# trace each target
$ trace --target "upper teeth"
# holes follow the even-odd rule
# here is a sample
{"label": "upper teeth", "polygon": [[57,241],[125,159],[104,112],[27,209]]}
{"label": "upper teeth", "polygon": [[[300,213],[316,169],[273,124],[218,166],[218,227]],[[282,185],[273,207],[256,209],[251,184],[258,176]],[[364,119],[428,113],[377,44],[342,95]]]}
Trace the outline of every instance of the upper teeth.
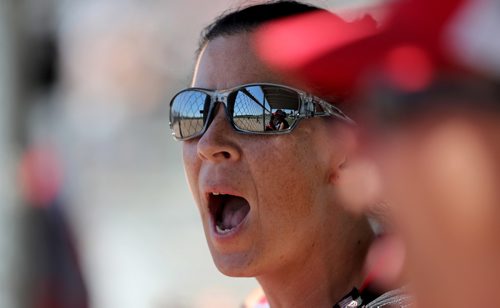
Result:
{"label": "upper teeth", "polygon": [[213,195],[224,195],[218,192],[212,192]]}

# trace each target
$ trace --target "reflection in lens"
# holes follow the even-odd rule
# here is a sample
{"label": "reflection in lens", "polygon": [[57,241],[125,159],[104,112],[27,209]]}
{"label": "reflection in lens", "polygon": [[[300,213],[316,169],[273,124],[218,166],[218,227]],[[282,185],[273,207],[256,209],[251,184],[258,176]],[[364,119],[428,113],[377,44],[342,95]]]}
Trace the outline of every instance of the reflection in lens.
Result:
{"label": "reflection in lens", "polygon": [[234,104],[231,110],[235,126],[246,131],[259,132],[289,129],[295,120],[295,116],[299,106],[299,95],[294,91],[285,88],[274,86],[248,86],[238,91],[230,97],[231,101],[234,99]]}
{"label": "reflection in lens", "polygon": [[175,138],[185,138],[190,137],[198,133],[203,129],[204,123],[207,117],[208,107],[210,100],[210,96],[200,91],[189,90],[180,93],[175,97],[171,106],[170,117]]}

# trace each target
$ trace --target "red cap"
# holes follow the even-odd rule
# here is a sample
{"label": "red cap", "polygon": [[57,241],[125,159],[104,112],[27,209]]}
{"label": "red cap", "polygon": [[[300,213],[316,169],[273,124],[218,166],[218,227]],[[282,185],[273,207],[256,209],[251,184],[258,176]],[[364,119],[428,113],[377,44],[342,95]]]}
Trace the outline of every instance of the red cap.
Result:
{"label": "red cap", "polygon": [[[295,77],[319,89],[318,94],[331,95],[342,95],[351,91],[360,80],[374,69],[403,90],[415,91],[423,88],[430,83],[436,70],[463,70],[466,62],[461,53],[467,42],[460,44],[453,40],[457,37],[456,21],[464,22],[464,15],[480,2],[490,1],[495,6],[495,0],[404,0],[387,5],[388,17],[380,27],[376,28],[374,20],[369,17],[350,23],[344,21],[337,16],[328,12],[312,13],[272,22],[258,30],[256,34],[256,48],[262,59],[275,69]],[[500,53],[496,56],[492,56],[488,62],[500,67]],[[500,45],[493,36],[490,40],[493,48],[500,52]],[[471,25],[466,23],[458,26],[460,31],[470,29]]]}

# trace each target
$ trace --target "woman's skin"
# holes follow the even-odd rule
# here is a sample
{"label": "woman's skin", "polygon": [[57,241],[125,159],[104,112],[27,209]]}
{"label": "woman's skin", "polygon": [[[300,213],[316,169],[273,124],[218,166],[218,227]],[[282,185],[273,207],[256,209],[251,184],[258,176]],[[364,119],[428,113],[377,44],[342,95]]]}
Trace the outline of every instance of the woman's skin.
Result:
{"label": "woman's skin", "polygon": [[[349,128],[338,121],[322,118],[304,119],[291,134],[266,136],[240,134],[232,129],[225,115],[224,106],[220,103],[213,121],[203,136],[183,143],[183,157],[187,179],[201,215],[207,241],[215,264],[222,273],[232,276],[257,277],[272,307],[330,307],[354,287],[361,285],[363,261],[373,236],[371,229],[364,218],[351,214],[339,201],[338,192],[343,183],[343,172],[349,169],[348,159],[352,135]],[[248,83],[263,82],[294,85],[266,68],[253,52],[250,42],[250,35],[246,32],[215,38],[204,47],[198,59],[192,86],[221,90]],[[250,206],[250,211],[238,226],[226,234],[217,233],[213,216],[209,210],[210,194],[215,192],[243,197]],[[278,169],[280,175],[279,180],[275,177]]]}

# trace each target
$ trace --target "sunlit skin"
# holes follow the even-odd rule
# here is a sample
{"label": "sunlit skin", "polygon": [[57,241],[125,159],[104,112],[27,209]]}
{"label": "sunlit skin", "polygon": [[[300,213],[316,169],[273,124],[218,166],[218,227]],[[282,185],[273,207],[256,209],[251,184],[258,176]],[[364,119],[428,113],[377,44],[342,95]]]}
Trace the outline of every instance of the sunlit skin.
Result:
{"label": "sunlit skin", "polygon": [[[220,104],[215,118],[203,136],[183,143],[183,159],[188,182],[201,216],[207,241],[215,264],[222,273],[231,276],[257,277],[272,307],[330,307],[354,286],[360,284],[362,279],[361,269],[366,250],[373,236],[366,219],[350,214],[337,201],[338,187],[342,185],[343,173],[349,167],[348,161],[351,134],[348,127],[336,121],[319,118],[303,120],[291,134],[272,136],[243,135],[233,130],[226,118],[224,107]],[[193,80],[193,86],[211,89],[225,89],[246,83],[265,82],[292,85],[270,71],[257,59],[252,50],[248,33],[243,33],[215,38],[202,51],[197,63]],[[250,203],[250,211],[236,233],[228,237],[221,237],[215,233],[206,195],[211,189],[244,197]]]}
{"label": "sunlit skin", "polygon": [[[350,188],[356,182],[364,182],[364,190],[374,192],[349,203],[353,211],[378,212],[382,210],[373,207],[382,195],[386,201],[383,213],[407,251],[404,264],[398,270],[393,267],[403,261],[392,262],[377,278],[381,284],[391,285],[400,280],[395,270],[401,271],[399,275],[410,277],[410,285],[416,297],[417,307],[469,307],[498,305],[498,287],[500,283],[499,214],[500,194],[498,189],[500,181],[500,127],[497,114],[472,109],[460,110],[457,106],[457,110],[438,108],[386,130],[382,129],[373,135],[374,142],[363,162],[352,175],[351,184],[343,188]],[[388,244],[380,255],[386,258],[397,258],[398,248]],[[370,161],[380,174],[367,181],[365,172]],[[439,106],[439,100],[434,105]]]}
{"label": "sunlit skin", "polygon": [[407,269],[411,275],[417,298],[418,307],[469,307],[498,304],[498,288],[500,281],[500,252],[498,244],[498,226],[500,194],[497,189],[500,182],[498,157],[500,143],[498,117],[469,111],[463,113],[450,111],[441,113],[434,111],[433,115],[402,127],[388,138],[377,156],[385,183],[385,192],[390,201],[393,222],[408,246]]}

